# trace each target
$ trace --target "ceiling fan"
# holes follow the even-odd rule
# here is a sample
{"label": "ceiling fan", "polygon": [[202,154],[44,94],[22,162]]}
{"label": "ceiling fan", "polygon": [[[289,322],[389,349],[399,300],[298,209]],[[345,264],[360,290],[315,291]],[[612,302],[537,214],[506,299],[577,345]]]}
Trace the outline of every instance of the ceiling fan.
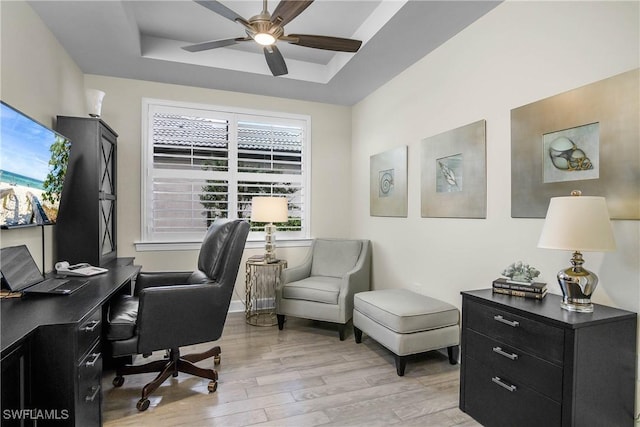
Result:
{"label": "ceiling fan", "polygon": [[268,65],[273,75],[278,76],[287,74],[288,70],[284,59],[277,47],[276,42],[280,41],[301,46],[334,51],[351,52],[357,52],[362,44],[359,40],[335,37],[303,34],[293,34],[285,35],[284,26],[293,20],[311,4],[314,0],[281,0],[271,15],[267,10],[267,0],[263,0],[263,9],[261,13],[246,20],[235,12],[216,0],[194,0],[195,2],[216,13],[245,27],[247,37],[241,37],[204,42],[182,47],[191,53],[228,46],[246,41],[254,41],[263,46],[263,51]]}

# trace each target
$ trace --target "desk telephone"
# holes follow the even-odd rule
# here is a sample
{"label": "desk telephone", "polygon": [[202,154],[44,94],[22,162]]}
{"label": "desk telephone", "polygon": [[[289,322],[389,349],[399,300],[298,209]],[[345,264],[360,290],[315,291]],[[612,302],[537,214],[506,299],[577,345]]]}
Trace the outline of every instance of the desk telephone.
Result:
{"label": "desk telephone", "polygon": [[67,261],[63,261],[55,264],[55,268],[58,274],[66,275],[71,276],[81,276],[86,277],[95,275],[107,272],[107,269],[93,266],[87,263],[82,263],[71,265]]}

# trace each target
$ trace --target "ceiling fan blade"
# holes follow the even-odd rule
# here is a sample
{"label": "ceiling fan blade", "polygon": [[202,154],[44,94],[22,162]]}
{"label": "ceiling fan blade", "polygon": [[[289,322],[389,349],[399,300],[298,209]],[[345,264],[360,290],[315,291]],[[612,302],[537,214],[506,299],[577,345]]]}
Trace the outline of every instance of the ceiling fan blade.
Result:
{"label": "ceiling fan blade", "polygon": [[271,22],[279,21],[279,25],[283,26],[290,22],[294,19],[309,6],[313,3],[313,0],[281,0],[272,14]]}
{"label": "ceiling fan blade", "polygon": [[290,34],[281,39],[287,41],[292,44],[313,48],[336,51],[351,52],[357,52],[361,46],[362,42],[358,40],[343,38],[326,36],[295,34]]}
{"label": "ceiling fan blade", "polygon": [[225,6],[221,3],[215,0],[194,0],[195,2],[208,9],[230,20],[235,22],[239,22],[247,27],[249,25],[248,21],[239,15],[234,11]]}
{"label": "ceiling fan blade", "polygon": [[270,46],[265,46],[263,49],[267,64],[268,64],[269,68],[274,76],[278,76],[287,74],[288,72],[286,64],[282,55],[278,49],[274,44]]}
{"label": "ceiling fan blade", "polygon": [[230,38],[232,39],[227,39],[211,41],[204,42],[186,46],[183,46],[182,49],[191,52],[197,52],[233,45],[239,43],[237,42],[253,40],[249,38]]}

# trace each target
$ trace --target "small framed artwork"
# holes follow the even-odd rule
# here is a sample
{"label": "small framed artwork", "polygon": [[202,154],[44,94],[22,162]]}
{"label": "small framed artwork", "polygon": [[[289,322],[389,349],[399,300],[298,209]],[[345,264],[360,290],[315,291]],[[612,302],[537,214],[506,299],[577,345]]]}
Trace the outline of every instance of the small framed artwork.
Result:
{"label": "small framed artwork", "polygon": [[421,217],[486,218],[486,120],[482,120],[438,135],[422,139],[421,147]]}
{"label": "small framed artwork", "polygon": [[370,157],[370,215],[375,216],[398,217],[407,217],[408,206],[407,197],[407,146],[402,146]]}
{"label": "small framed artwork", "polygon": [[545,218],[550,198],[569,195],[572,190],[580,190],[583,195],[606,197],[611,219],[640,219],[640,127],[640,70],[637,69],[511,110],[511,165],[512,217]]}

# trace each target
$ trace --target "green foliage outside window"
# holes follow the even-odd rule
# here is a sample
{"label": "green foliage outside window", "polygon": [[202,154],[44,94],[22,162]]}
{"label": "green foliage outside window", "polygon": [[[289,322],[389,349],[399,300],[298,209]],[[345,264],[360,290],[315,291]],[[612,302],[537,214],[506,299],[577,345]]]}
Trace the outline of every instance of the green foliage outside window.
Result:
{"label": "green foliage outside window", "polygon": [[[202,191],[199,197],[202,205],[205,209],[207,220],[207,227],[218,217],[223,218],[227,216],[228,190],[226,185],[220,185],[220,183],[214,180],[207,180],[207,185],[202,187]],[[282,184],[283,186],[274,187],[268,184],[258,186],[251,185],[251,188],[242,185],[238,187],[238,218],[243,219],[250,219],[246,215],[250,215],[252,197],[256,195],[275,196],[284,196],[295,193],[298,190],[288,184]],[[278,229],[289,231],[300,231],[302,228],[301,218],[294,217],[290,217],[287,223],[277,223]],[[226,164],[226,160],[212,160],[207,162],[206,166],[203,166],[203,170],[219,170],[223,162]],[[264,227],[267,223],[251,222],[251,231],[264,231]]]}

